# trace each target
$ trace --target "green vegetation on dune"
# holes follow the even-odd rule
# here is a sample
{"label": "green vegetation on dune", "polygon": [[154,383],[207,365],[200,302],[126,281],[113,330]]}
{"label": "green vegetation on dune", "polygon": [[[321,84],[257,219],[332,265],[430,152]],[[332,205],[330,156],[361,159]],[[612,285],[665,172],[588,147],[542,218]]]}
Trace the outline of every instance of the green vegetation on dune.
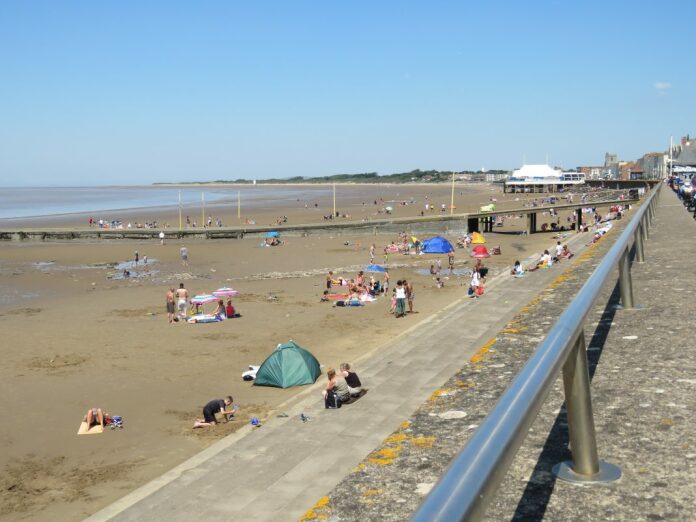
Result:
{"label": "green vegetation on dune", "polygon": [[[453,171],[423,170],[417,169],[409,172],[379,175],[375,172],[350,174],[339,174],[328,176],[311,177],[297,176],[285,178],[272,178],[255,180],[257,184],[331,183],[437,183],[451,180]],[[180,182],[177,184],[253,184],[253,180],[239,178],[234,180],[220,180],[201,182]],[[468,174],[483,174],[470,171],[454,172],[455,175]],[[500,174],[508,172],[503,170],[491,170],[487,173]],[[157,183],[161,185],[169,183]]]}

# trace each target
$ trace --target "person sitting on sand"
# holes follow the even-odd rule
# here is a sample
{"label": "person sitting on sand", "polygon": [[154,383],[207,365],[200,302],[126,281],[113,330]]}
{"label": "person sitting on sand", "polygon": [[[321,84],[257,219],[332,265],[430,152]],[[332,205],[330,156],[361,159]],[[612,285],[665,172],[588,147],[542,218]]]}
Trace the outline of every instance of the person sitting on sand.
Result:
{"label": "person sitting on sand", "polygon": [[347,383],[345,379],[342,375],[338,375],[336,371],[332,368],[327,369],[327,376],[328,380],[324,390],[322,391],[322,395],[325,401],[325,408],[333,407],[333,405],[330,406],[329,401],[330,392],[335,392],[341,402],[347,402],[350,398],[350,391]]}
{"label": "person sitting on sand", "polygon": [[570,251],[567,244],[566,244],[562,246],[561,257],[564,259],[568,259],[572,258],[574,254]]}
{"label": "person sitting on sand", "polygon": [[227,318],[225,305],[222,299],[219,299],[218,304],[217,302],[217,307],[213,314],[218,320],[223,320]]}
{"label": "person sitting on sand", "polygon": [[215,399],[208,402],[203,409],[203,419],[197,419],[192,428],[199,428],[217,425],[216,413],[220,413],[225,420],[229,420],[229,417],[233,417],[238,408],[234,407],[230,410],[225,409],[233,404],[233,399],[231,395],[221,399]]}
{"label": "person sitting on sand", "polygon": [[330,298],[329,297],[329,291],[324,289],[322,297],[320,298],[320,302],[329,302]]}
{"label": "person sitting on sand", "polygon": [[349,392],[351,397],[356,397],[360,395],[362,391],[362,384],[359,378],[355,372],[351,370],[351,365],[348,363],[341,363],[340,370],[348,386]]}
{"label": "person sitting on sand", "polygon": [[234,318],[236,315],[236,311],[231,302],[231,299],[227,299],[227,301],[225,311],[227,318]]}
{"label": "person sitting on sand", "polygon": [[436,288],[440,289],[444,287],[444,283],[439,276],[438,278],[437,276],[436,281]]}
{"label": "person sitting on sand", "polygon": [[99,425],[104,429],[105,419],[105,415],[101,408],[93,407],[87,412],[82,421],[87,423],[88,429],[94,426]]}

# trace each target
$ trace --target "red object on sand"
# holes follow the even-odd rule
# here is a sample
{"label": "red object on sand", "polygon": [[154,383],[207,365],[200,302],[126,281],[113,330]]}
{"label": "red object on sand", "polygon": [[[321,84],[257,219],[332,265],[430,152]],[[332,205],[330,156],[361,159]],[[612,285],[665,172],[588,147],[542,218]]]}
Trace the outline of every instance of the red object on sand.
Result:
{"label": "red object on sand", "polygon": [[490,254],[484,245],[478,245],[472,249],[472,253],[471,256],[475,258],[486,258],[490,257]]}

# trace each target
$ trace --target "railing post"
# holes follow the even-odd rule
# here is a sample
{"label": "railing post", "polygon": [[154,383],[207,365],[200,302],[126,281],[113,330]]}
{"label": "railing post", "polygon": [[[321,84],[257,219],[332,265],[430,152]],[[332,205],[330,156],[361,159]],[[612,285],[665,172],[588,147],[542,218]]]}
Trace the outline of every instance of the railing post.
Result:
{"label": "railing post", "polygon": [[572,461],[567,461],[554,466],[553,471],[560,479],[571,482],[580,483],[613,481],[621,477],[621,470],[616,466],[599,460],[597,449],[590,391],[590,383],[584,335],[581,333],[565,363],[562,371],[563,375],[569,435],[572,457]]}
{"label": "railing post", "polygon": [[630,269],[629,253],[627,247],[623,253],[619,262],[619,278],[620,292],[622,305],[624,309],[630,309],[634,307],[632,285]]}
{"label": "railing post", "polygon": [[647,220],[645,216],[645,214],[641,219],[640,223],[640,227],[642,232],[643,239],[647,241],[649,238],[649,232],[647,224]]}
{"label": "railing post", "polygon": [[644,249],[643,240],[643,225],[641,220],[634,234],[634,239],[636,254],[636,263],[644,263],[645,261]]}

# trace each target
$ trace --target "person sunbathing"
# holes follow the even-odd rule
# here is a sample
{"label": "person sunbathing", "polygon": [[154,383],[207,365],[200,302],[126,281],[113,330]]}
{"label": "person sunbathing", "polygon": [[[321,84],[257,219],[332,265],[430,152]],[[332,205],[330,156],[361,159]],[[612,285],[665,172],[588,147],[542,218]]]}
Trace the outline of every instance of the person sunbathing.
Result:
{"label": "person sunbathing", "polygon": [[548,250],[544,250],[544,252],[540,258],[533,267],[526,269],[529,271],[534,271],[538,269],[552,266],[553,262],[550,254]]}
{"label": "person sunbathing", "polygon": [[87,423],[88,429],[99,424],[103,430],[105,422],[104,421],[105,416],[101,408],[95,408],[90,409],[84,417],[82,421]]}
{"label": "person sunbathing", "polygon": [[573,257],[574,254],[570,251],[567,245],[568,244],[564,244],[561,253],[561,258],[565,259],[569,259]]}

